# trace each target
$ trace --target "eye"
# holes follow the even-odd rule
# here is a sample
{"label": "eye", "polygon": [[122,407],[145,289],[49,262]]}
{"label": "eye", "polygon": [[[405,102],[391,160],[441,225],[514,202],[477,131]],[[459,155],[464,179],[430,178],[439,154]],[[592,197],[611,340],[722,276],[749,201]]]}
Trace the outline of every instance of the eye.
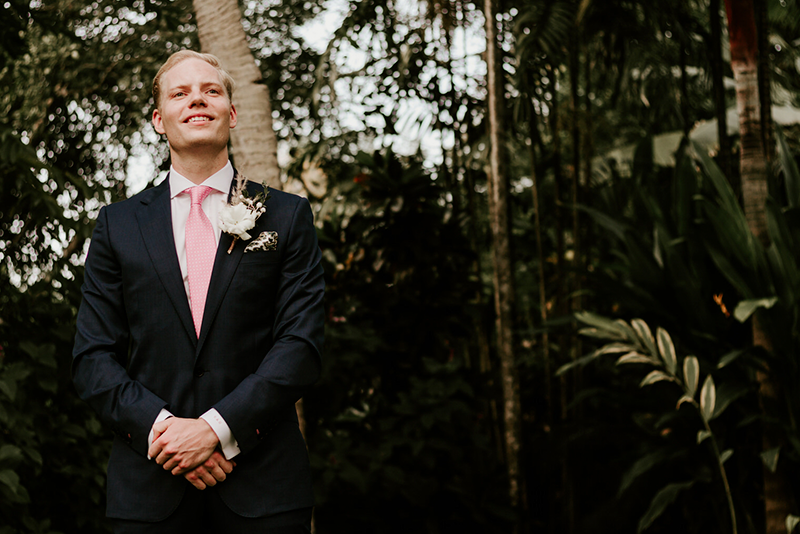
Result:
{"label": "eye", "polygon": [[210,89],[209,92],[215,94],[220,94],[220,91],[216,89]]}
{"label": "eye", "polygon": [[182,91],[178,91],[172,94],[173,97],[179,97],[184,95],[185,93]]}

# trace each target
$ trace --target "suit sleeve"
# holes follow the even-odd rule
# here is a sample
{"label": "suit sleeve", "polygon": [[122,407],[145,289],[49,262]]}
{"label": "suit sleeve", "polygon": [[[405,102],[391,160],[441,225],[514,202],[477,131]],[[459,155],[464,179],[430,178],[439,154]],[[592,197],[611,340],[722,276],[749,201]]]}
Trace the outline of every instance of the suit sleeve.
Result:
{"label": "suit sleeve", "polygon": [[72,370],[73,380],[80,397],[92,406],[103,422],[140,454],[146,456],[150,429],[161,409],[168,406],[165,402],[138,382],[131,379],[125,371],[129,347],[129,331],[123,294],[121,265],[111,245],[107,208],[102,208],[94,232],[85,265],[85,275],[82,291],[83,300],[78,312],[76,337],[73,352]]}
{"label": "suit sleeve", "polygon": [[285,413],[319,377],[321,369],[321,356],[324,333],[324,276],[311,209],[307,199],[301,199],[295,208],[275,299],[274,345],[265,356],[255,373],[248,376],[230,393],[214,406],[230,427],[242,453],[252,450],[281,414]]}

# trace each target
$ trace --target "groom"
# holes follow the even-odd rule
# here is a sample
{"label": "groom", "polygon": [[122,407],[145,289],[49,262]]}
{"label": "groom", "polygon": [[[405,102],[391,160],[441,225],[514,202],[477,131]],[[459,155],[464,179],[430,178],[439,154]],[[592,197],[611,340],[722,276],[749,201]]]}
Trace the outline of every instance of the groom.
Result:
{"label": "groom", "polygon": [[[107,515],[113,520],[115,532],[180,533],[295,533],[308,532],[313,500],[307,453],[293,405],[320,374],[323,337],[323,275],[310,206],[305,199],[270,189],[264,212],[241,240],[220,230],[219,216],[235,193],[236,174],[229,161],[227,144],[238,117],[232,102],[233,82],[214,56],[184,50],[170,57],[155,77],[153,127],[168,139],[171,157],[170,175],[162,184],[100,211],[88,254],[73,357],[73,378],[78,391],[115,435],[108,470]],[[245,189],[251,198],[265,191],[250,182]]]}

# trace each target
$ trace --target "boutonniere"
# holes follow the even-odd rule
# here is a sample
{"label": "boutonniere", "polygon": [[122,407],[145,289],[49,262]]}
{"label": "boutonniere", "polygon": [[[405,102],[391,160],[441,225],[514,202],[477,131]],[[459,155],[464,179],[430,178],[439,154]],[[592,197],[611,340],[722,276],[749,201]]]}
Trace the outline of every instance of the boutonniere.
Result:
{"label": "boutonniere", "polygon": [[270,195],[266,183],[262,183],[263,190],[251,198],[246,189],[247,178],[240,173],[237,177],[237,182],[231,194],[231,201],[223,207],[219,215],[219,226],[222,231],[233,236],[233,240],[227,252],[229,255],[238,239],[249,240],[252,236],[247,232],[255,226],[257,220],[266,210],[265,204]]}

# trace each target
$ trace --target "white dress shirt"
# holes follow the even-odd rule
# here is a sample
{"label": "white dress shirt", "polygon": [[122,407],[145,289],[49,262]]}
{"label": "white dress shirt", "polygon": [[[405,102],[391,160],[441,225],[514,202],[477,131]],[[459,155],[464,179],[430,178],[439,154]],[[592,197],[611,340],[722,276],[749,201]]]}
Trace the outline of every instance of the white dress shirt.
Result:
{"label": "white dress shirt", "polygon": [[[185,238],[186,226],[191,206],[190,194],[181,194],[187,189],[197,185],[178,173],[172,166],[169,173],[170,203],[174,240],[187,299],[191,300],[189,289]],[[210,187],[214,190],[203,201],[201,207],[211,223],[218,246],[221,233],[219,226],[219,213],[226,203],[234,175],[233,166],[229,162],[222,169],[205,180],[201,185]],[[207,422],[218,437],[223,455],[229,460],[241,452],[229,426],[215,409],[211,408],[199,417]],[[162,409],[153,424],[173,416],[168,410]],[[149,443],[153,441],[153,432],[151,428]]]}

